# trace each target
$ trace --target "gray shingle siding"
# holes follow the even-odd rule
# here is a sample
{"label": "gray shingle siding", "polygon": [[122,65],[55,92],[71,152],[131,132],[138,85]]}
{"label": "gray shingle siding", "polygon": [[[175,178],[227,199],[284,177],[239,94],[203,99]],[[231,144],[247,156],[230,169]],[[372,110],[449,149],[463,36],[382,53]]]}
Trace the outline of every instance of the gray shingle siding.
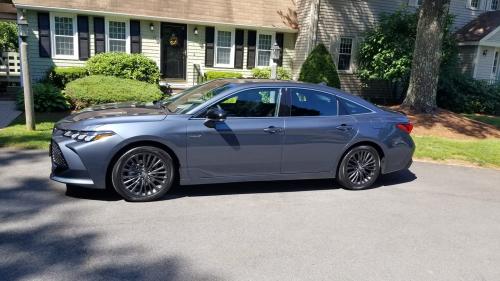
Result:
{"label": "gray shingle siding", "polygon": [[477,46],[461,46],[459,50],[459,56],[460,62],[459,67],[462,73],[466,74],[472,77],[474,73],[475,59],[477,51]]}

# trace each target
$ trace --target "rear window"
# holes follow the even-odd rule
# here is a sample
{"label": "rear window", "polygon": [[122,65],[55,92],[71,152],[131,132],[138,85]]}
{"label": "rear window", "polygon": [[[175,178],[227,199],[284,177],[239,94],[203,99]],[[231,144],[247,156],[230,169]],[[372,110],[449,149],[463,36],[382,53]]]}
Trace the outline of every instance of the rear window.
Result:
{"label": "rear window", "polygon": [[339,99],[340,103],[339,115],[352,115],[368,113],[372,112],[371,110],[367,108],[353,102],[343,99]]}

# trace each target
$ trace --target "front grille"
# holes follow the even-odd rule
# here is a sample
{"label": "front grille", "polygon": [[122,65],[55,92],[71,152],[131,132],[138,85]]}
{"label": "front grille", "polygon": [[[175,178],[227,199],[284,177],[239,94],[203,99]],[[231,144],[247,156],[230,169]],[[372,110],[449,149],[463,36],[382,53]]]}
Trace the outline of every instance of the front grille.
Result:
{"label": "front grille", "polygon": [[55,168],[64,169],[65,169],[68,167],[65,159],[57,143],[56,143],[52,141],[50,148],[50,155],[51,157],[53,165],[54,163]]}

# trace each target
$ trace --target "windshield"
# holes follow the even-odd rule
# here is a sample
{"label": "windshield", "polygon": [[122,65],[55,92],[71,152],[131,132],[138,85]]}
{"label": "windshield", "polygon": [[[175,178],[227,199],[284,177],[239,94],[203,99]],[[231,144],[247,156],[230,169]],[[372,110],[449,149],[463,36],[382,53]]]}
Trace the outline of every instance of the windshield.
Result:
{"label": "windshield", "polygon": [[184,114],[188,112],[192,109],[217,95],[229,88],[230,88],[231,84],[226,80],[214,80],[198,85],[194,86],[185,90],[180,93],[169,98],[163,101],[163,104],[170,112],[180,114]]}

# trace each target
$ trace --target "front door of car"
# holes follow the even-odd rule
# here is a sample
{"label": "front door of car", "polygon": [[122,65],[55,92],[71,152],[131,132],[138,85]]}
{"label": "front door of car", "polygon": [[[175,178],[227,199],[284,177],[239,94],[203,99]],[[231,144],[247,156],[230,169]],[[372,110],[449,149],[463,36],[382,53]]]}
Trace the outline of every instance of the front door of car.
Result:
{"label": "front door of car", "polygon": [[337,97],[332,94],[309,89],[293,88],[287,90],[287,103],[290,109],[290,117],[286,118],[285,123],[286,132],[284,137],[282,173],[309,173],[332,172],[336,166],[335,160],[339,158],[345,147],[355,135],[356,129],[354,119],[350,116],[344,115],[343,117],[338,115],[339,107]]}
{"label": "front door of car", "polygon": [[[274,174],[280,172],[281,164],[282,146],[284,131],[284,118],[278,116],[281,92],[279,88],[256,88],[241,91],[224,98],[189,120],[187,128],[187,147],[188,169],[191,177],[198,178],[231,177]],[[224,111],[227,115],[225,120],[216,122],[210,126],[206,125],[206,113],[211,107]]]}

